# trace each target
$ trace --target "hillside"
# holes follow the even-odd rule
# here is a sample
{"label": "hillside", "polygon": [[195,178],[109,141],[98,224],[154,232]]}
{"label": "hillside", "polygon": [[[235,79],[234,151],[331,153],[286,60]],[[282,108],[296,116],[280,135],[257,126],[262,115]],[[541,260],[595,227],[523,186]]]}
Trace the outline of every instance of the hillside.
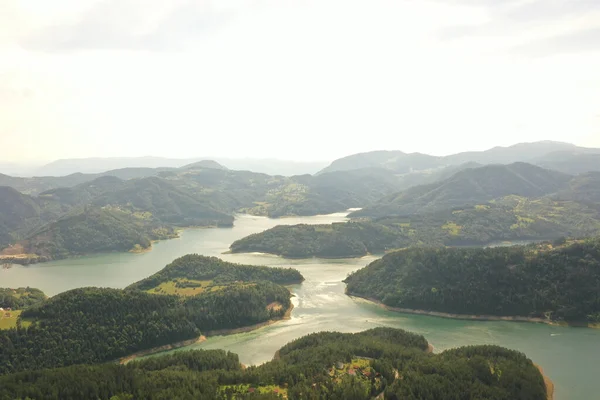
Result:
{"label": "hillside", "polygon": [[56,218],[68,209],[55,201],[35,198],[21,193],[13,188],[0,186],[0,250],[22,238],[33,229],[43,224]]}
{"label": "hillside", "polygon": [[237,355],[220,350],[195,350],[146,359],[126,365],[107,364],[95,366],[78,366],[38,371],[30,371],[0,377],[0,398],[58,399],[62,400],[152,398],[160,399],[193,398],[222,400],[233,399],[324,399],[365,400],[377,397],[392,399],[435,400],[446,398],[448,393],[459,393],[466,398],[483,398],[491,400],[546,400],[548,396],[543,377],[533,363],[524,354],[495,346],[470,346],[446,351],[436,355],[426,352],[429,343],[421,336],[393,328],[377,328],[355,334],[331,332],[314,333],[289,343],[279,350],[276,359],[259,366],[245,369],[241,366]]}
{"label": "hillside", "polygon": [[[174,231],[170,227],[158,225],[147,219],[145,215],[132,213],[128,211],[115,208],[107,208],[90,207],[71,213],[56,221],[43,226],[37,229],[24,239],[9,249],[5,249],[2,254],[6,260],[15,257],[12,261],[16,263],[24,263],[44,261],[63,258],[74,255],[80,255],[101,252],[124,251],[137,251],[149,248],[152,240],[168,239],[176,236]],[[18,254],[14,251],[18,249],[22,250]]]}
{"label": "hillside", "polygon": [[215,210],[184,189],[175,186],[166,180],[156,177],[137,179],[126,181],[108,190],[104,190],[101,194],[92,200],[92,204],[99,206],[117,206],[128,209],[134,212],[149,212],[154,219],[163,223],[181,226],[231,226],[233,222],[233,216]]}
{"label": "hillside", "polygon": [[575,177],[569,182],[567,187],[556,194],[553,197],[559,200],[566,200],[575,201],[592,206],[600,210],[600,172],[587,172],[589,173],[582,174]]}
{"label": "hillside", "polygon": [[292,258],[320,257],[324,258],[359,257],[368,254],[380,254],[389,250],[411,246],[479,246],[501,241],[539,240],[600,235],[600,209],[571,201],[555,201],[549,198],[531,199],[515,196],[509,196],[484,204],[456,208],[433,213],[417,214],[404,217],[384,217],[369,221],[354,221],[329,225],[310,225],[278,226],[236,241],[230,246],[233,253],[258,252],[270,253]]}
{"label": "hillside", "polygon": [[348,294],[375,299],[391,307],[457,314],[534,317],[555,321],[563,321],[579,323],[596,323],[600,321],[600,299],[598,295],[600,276],[600,239],[589,239],[555,247],[551,244],[490,248],[411,248],[391,253],[349,276],[346,280]]}
{"label": "hillside", "polygon": [[198,291],[203,291],[209,286],[221,285],[221,286],[239,281],[268,281],[283,285],[301,283],[304,279],[298,271],[290,268],[276,268],[230,263],[215,257],[208,257],[195,254],[191,254],[179,258],[175,260],[160,271],[146,278],[127,287],[127,289],[134,289],[152,291],[159,293],[165,288],[172,286],[182,288],[194,288]]}
{"label": "hillside", "polygon": [[545,168],[551,169],[575,175],[576,174],[581,174],[592,171],[600,171],[600,150],[594,149],[595,151],[591,153],[578,151],[566,151],[551,153],[534,161],[535,164]]}
{"label": "hillside", "polygon": [[429,185],[417,186],[395,194],[385,197],[373,205],[352,213],[350,217],[370,217],[401,216],[436,211],[469,205],[481,204],[500,197],[511,195],[530,197],[537,197],[556,192],[566,185],[572,176],[524,163],[516,163],[508,165],[490,165],[478,168],[466,169],[458,172],[449,178]]}

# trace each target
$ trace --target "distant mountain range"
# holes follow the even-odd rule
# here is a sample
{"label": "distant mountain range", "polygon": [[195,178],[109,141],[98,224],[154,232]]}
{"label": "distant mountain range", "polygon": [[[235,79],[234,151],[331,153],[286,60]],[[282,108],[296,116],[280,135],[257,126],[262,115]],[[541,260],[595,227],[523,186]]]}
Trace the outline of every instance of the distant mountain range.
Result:
{"label": "distant mountain range", "polygon": [[486,151],[466,152],[441,157],[418,153],[405,153],[401,151],[375,151],[356,154],[335,160],[330,165],[319,172],[320,173],[366,168],[384,168],[399,174],[404,174],[437,169],[467,163],[490,164],[508,164],[516,162],[527,162],[563,172],[570,173],[579,173],[594,170],[600,170],[600,149],[579,147],[568,143],[549,141],[541,141],[530,143],[522,143],[507,147],[495,147]]}
{"label": "distant mountain range", "polygon": [[160,169],[179,168],[201,163],[206,168],[210,168],[212,163],[212,168],[224,168],[236,170],[244,170],[273,175],[280,175],[287,176],[307,174],[314,174],[326,166],[328,162],[307,162],[270,159],[258,159],[248,158],[244,159],[222,158],[209,159],[203,158],[194,158],[182,159],[158,157],[130,157],[118,158],[95,158],[65,159],[57,160],[39,167],[23,166],[5,163],[0,165],[0,172],[4,174],[27,177],[62,177],[77,173],[90,174],[101,174],[110,171],[126,169]]}

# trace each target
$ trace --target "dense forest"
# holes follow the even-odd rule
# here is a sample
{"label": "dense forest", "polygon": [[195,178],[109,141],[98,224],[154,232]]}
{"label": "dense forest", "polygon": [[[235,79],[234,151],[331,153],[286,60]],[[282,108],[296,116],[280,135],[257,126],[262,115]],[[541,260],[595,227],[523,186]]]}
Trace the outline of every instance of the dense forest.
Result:
{"label": "dense forest", "polygon": [[291,258],[316,257],[332,258],[341,257],[360,257],[369,253],[378,254],[391,250],[413,246],[463,246],[486,245],[492,242],[503,241],[555,239],[562,237],[586,237],[600,234],[600,209],[572,201],[558,201],[547,198],[533,200],[516,196],[508,196],[485,204],[463,207],[427,214],[421,214],[404,217],[386,217],[373,220],[362,220],[326,225],[308,225],[280,226],[240,239],[231,245],[231,252],[265,252]]}
{"label": "dense forest", "polygon": [[[0,330],[0,374],[32,369],[65,366],[73,364],[106,362],[142,350],[193,338],[209,331],[243,327],[282,317],[290,305],[290,293],[286,288],[270,282],[254,282],[223,286],[218,290],[206,292],[195,296],[159,295],[136,290],[89,288],[76,289],[62,293],[27,309],[22,313],[16,329]],[[31,324],[26,328],[22,325],[23,320]],[[269,307],[276,303],[281,307]]]}
{"label": "dense forest", "polygon": [[26,287],[28,288],[18,288],[14,289],[8,288],[0,288],[0,308],[10,308],[13,310],[21,310],[40,303],[46,299],[46,295],[39,289]]}
{"label": "dense forest", "polygon": [[600,239],[588,239],[565,244],[560,242],[523,246],[488,248],[411,248],[391,253],[349,276],[346,280],[348,294],[375,299],[389,306],[395,307],[460,314],[535,317],[556,321],[564,321],[576,323],[600,323]]}
{"label": "dense forest", "polygon": [[520,353],[494,346],[470,346],[447,351],[436,355],[426,352],[429,343],[421,336],[392,328],[378,328],[355,334],[328,332],[311,334],[288,344],[281,349],[274,360],[265,364],[242,369],[236,355],[220,350],[198,350],[145,359],[125,364],[82,365],[53,369],[26,371],[0,377],[0,399],[26,398],[35,399],[211,399],[308,399],[367,400],[379,395],[390,400],[486,399],[493,400],[546,400],[546,390],[542,376],[530,360]]}
{"label": "dense forest", "polygon": [[304,279],[297,270],[290,268],[279,268],[238,264],[227,262],[215,257],[209,257],[196,254],[190,254],[176,259],[160,271],[144,279],[129,286],[128,289],[150,290],[166,282],[182,279],[189,281],[212,281],[217,284],[222,284],[240,281],[268,281],[283,285],[301,283]]}

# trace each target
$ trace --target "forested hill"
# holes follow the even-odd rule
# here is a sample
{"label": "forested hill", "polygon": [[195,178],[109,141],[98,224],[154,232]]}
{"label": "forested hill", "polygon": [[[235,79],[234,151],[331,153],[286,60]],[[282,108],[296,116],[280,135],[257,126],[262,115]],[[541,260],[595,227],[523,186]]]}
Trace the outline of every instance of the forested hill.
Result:
{"label": "forested hill", "polygon": [[378,218],[371,221],[354,221],[329,225],[310,225],[278,226],[236,241],[230,246],[233,253],[252,252],[270,253],[292,258],[320,257],[331,258],[359,257],[368,254],[380,254],[390,250],[412,246],[463,246],[484,245],[499,241],[540,240],[570,237],[575,238],[600,235],[600,205],[586,205],[571,201],[557,201],[547,198],[533,200],[516,196],[508,196],[489,203],[424,214],[401,217]]}
{"label": "forested hill", "polygon": [[[51,298],[40,305],[29,308],[22,313],[16,329],[0,330],[0,375],[12,372],[85,363],[92,364],[110,361],[143,350],[194,338],[207,331],[245,327],[282,317],[290,305],[290,292],[285,288],[269,281],[225,286],[193,296],[181,296],[165,294],[154,294],[136,290],[85,288],[68,291]],[[22,324],[23,319],[33,324],[26,328]]]}
{"label": "forested hill", "polygon": [[95,207],[87,207],[81,210],[71,213],[55,222],[46,225],[36,230],[23,240],[11,248],[4,251],[4,258],[9,260],[12,252],[29,255],[27,258],[12,260],[17,263],[30,261],[45,261],[63,258],[74,255],[81,255],[100,252],[123,251],[138,251],[149,248],[152,240],[168,239],[176,236],[175,232],[169,225],[161,225],[142,214],[110,207],[103,208]]}
{"label": "forested hill", "polygon": [[108,364],[93,366],[84,365],[37,371],[28,371],[0,377],[0,398],[11,399],[15,398],[76,400],[97,399],[213,399],[217,400],[242,399],[297,399],[368,400],[380,395],[387,399],[428,400],[446,399],[450,393],[460,394],[464,398],[483,398],[491,400],[547,400],[547,393],[543,378],[530,359],[521,353],[494,346],[471,346],[446,351],[436,355],[425,352],[429,343],[422,336],[391,328],[377,328],[355,334],[330,332],[315,333],[289,343],[279,351],[277,359],[258,366],[242,369],[237,355],[219,350],[198,350],[151,358],[123,365]]}
{"label": "forested hill", "polygon": [[385,197],[373,205],[352,213],[350,217],[373,217],[402,216],[420,213],[431,212],[469,205],[483,204],[497,198],[512,195],[528,197],[538,197],[557,192],[566,186],[573,176],[549,170],[525,163],[515,163],[508,165],[491,165],[459,171],[448,179],[432,184],[414,187],[390,196]]}
{"label": "forested hill", "polygon": [[391,253],[349,276],[346,280],[348,294],[375,299],[389,306],[457,314],[536,317],[556,321],[584,323],[600,323],[600,239],[596,238],[563,245],[552,244],[491,248],[411,248]]}
{"label": "forested hill", "polygon": [[208,257],[195,254],[191,254],[179,258],[175,260],[160,271],[144,279],[129,286],[128,289],[150,290],[168,282],[184,282],[191,287],[194,282],[202,282],[211,281],[217,284],[226,284],[238,281],[269,281],[284,285],[300,283],[305,279],[297,270],[290,268],[276,268],[230,263],[215,257]]}

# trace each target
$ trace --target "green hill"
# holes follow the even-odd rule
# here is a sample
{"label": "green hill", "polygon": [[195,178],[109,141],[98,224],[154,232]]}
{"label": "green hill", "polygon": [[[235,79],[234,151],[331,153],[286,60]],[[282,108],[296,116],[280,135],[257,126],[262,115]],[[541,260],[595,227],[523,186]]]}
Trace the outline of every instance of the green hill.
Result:
{"label": "green hill", "polygon": [[[23,253],[32,255],[32,261],[44,261],[63,258],[74,255],[79,255],[100,252],[123,251],[134,251],[149,248],[152,240],[166,239],[177,236],[171,227],[156,225],[143,214],[138,214],[112,207],[101,208],[95,207],[88,207],[69,214],[56,221],[46,225],[36,230],[18,244],[24,248]],[[36,260],[34,255],[40,258]]]}
{"label": "green hill", "polygon": [[598,295],[600,287],[600,239],[589,239],[555,247],[551,244],[490,248],[411,248],[391,253],[349,276],[346,280],[348,294],[377,299],[388,306],[456,314],[534,317],[557,321],[584,323],[600,323],[600,299]]}
{"label": "green hill", "polygon": [[495,346],[469,346],[434,354],[426,352],[429,343],[421,336],[393,328],[376,328],[358,333],[321,332],[309,335],[289,343],[279,350],[276,359],[261,365],[244,369],[240,364],[237,355],[220,350],[198,350],[145,359],[124,365],[108,364],[92,366],[82,365],[37,371],[28,371],[0,377],[0,398],[61,399],[178,399],[297,399],[366,400],[379,397],[388,399],[429,400],[447,399],[450,393],[460,394],[455,399],[524,400],[546,400],[548,395],[543,377],[533,363],[524,354]]}
{"label": "green hill", "polygon": [[353,213],[350,217],[372,217],[399,216],[436,211],[469,205],[482,204],[499,197],[514,195],[529,197],[538,197],[556,192],[566,185],[572,176],[524,163],[517,163],[509,165],[491,165],[478,168],[462,170],[446,180],[427,185],[417,186],[384,198],[375,204]]}
{"label": "green hill", "polygon": [[160,271],[144,279],[129,286],[128,289],[149,290],[160,292],[164,290],[158,290],[169,286],[180,287],[184,293],[183,288],[196,288],[203,291],[208,287],[221,286],[241,281],[269,281],[279,284],[286,285],[300,283],[305,279],[297,270],[289,268],[276,268],[230,263],[215,257],[208,257],[195,254],[191,254],[179,258],[175,260]]}

